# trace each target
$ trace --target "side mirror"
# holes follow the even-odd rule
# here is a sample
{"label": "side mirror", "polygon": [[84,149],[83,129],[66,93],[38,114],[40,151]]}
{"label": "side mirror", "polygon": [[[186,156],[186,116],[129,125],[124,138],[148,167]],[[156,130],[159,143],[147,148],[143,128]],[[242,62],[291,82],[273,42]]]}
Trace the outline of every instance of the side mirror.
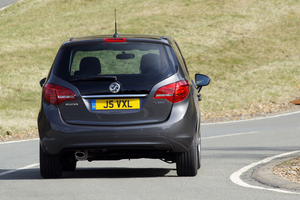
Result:
{"label": "side mirror", "polygon": [[40,80],[40,86],[43,87],[45,83],[46,79],[47,78],[44,78]]}
{"label": "side mirror", "polygon": [[195,77],[196,85],[199,87],[207,86],[210,82],[210,78],[208,76],[201,74],[196,74]]}
{"label": "side mirror", "polygon": [[196,96],[198,96],[198,100],[200,101],[202,100],[201,96],[200,91],[201,90],[203,86],[207,86],[210,82],[210,78],[208,76],[201,74],[195,74],[195,79],[197,87],[198,93],[200,93]]}

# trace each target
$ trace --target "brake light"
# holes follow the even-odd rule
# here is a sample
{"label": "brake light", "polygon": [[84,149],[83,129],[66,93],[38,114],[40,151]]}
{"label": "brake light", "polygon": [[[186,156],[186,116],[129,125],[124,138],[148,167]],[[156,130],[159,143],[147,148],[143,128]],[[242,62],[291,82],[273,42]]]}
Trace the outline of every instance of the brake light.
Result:
{"label": "brake light", "polygon": [[105,38],[104,40],[106,43],[119,42],[126,42],[126,38]]}
{"label": "brake light", "polygon": [[179,81],[175,83],[172,83],[168,85],[162,87],[157,90],[154,96],[154,99],[165,99],[171,102],[172,103],[176,103],[182,101],[188,96],[189,92],[189,83],[185,80],[181,81]]}
{"label": "brake light", "polygon": [[45,100],[52,104],[57,105],[58,105],[64,102],[64,101],[75,100],[76,100],[76,97],[74,93],[70,89],[60,86],[52,84],[46,84],[43,89],[43,92]]}

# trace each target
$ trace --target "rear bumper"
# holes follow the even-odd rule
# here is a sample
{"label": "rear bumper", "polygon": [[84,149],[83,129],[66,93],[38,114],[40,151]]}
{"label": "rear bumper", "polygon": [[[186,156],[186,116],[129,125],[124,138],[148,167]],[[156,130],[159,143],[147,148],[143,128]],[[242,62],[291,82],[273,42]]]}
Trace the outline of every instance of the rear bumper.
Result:
{"label": "rear bumper", "polygon": [[143,125],[119,126],[91,126],[73,125],[65,123],[62,118],[57,107],[53,105],[42,104],[42,108],[39,114],[38,123],[40,141],[44,149],[51,154],[57,154],[66,149],[113,148],[151,149],[162,149],[169,150],[173,152],[186,152],[190,147],[195,136],[200,139],[200,135],[196,134],[197,126],[199,120],[193,104],[187,98],[184,104],[179,106],[174,105],[170,116],[167,121],[160,123]]}

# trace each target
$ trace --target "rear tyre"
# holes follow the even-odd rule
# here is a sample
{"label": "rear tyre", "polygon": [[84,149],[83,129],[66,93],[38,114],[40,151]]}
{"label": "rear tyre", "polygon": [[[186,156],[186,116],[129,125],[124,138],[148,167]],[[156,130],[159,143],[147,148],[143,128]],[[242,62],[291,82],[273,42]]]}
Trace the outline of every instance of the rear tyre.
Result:
{"label": "rear tyre", "polygon": [[190,150],[187,151],[183,153],[177,153],[176,157],[176,161],[177,175],[180,176],[195,176],[197,175],[197,171],[199,166],[198,151],[196,139],[194,139],[194,140],[190,149]]}
{"label": "rear tyre", "polygon": [[48,154],[45,152],[44,151],[40,145],[40,173],[43,178],[60,178],[62,175],[62,166],[59,155],[54,155]]}
{"label": "rear tyre", "polygon": [[77,162],[75,161],[62,161],[62,171],[73,171],[77,168],[76,167]]}
{"label": "rear tyre", "polygon": [[201,165],[201,144],[199,144],[197,145],[197,149],[198,163],[198,169],[200,169]]}

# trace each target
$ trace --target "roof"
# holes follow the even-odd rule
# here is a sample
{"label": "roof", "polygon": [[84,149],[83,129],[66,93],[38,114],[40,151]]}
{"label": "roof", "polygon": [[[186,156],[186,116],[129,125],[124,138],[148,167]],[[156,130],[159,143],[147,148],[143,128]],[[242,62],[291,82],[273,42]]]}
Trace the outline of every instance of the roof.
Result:
{"label": "roof", "polygon": [[[171,37],[169,36],[150,35],[134,34],[119,34],[119,38],[124,38],[132,40],[130,41],[139,40],[149,40],[153,41],[153,40],[158,42],[158,41],[169,44]],[[72,38],[65,42],[74,42],[87,41],[98,40],[102,40],[105,38],[113,38],[113,35],[97,35],[93,36],[89,36]]]}

